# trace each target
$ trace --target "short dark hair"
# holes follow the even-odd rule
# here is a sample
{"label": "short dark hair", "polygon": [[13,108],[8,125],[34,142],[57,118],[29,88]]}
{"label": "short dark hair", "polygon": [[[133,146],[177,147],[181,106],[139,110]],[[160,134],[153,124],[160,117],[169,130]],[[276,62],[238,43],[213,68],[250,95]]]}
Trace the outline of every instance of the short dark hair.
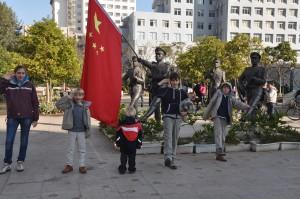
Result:
{"label": "short dark hair", "polygon": [[180,80],[180,75],[176,72],[172,72],[169,77],[170,80]]}
{"label": "short dark hair", "polygon": [[23,69],[24,69],[26,73],[27,71],[26,67],[22,65],[19,65],[15,67],[14,72],[15,74],[18,70]]}
{"label": "short dark hair", "polygon": [[136,56],[132,56],[132,61],[137,60],[139,58]]}
{"label": "short dark hair", "polygon": [[250,58],[252,58],[254,56],[258,56],[259,58],[260,59],[261,59],[261,55],[257,52],[253,52],[250,54]]}

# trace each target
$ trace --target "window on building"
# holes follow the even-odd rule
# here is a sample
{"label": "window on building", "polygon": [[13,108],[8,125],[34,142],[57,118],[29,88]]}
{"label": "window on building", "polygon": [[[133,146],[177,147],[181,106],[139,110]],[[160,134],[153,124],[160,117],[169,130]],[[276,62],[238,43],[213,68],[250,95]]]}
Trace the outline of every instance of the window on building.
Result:
{"label": "window on building", "polygon": [[123,11],[124,10],[127,10],[128,8],[128,6],[122,6]]}
{"label": "window on building", "polygon": [[153,40],[157,40],[157,33],[155,32],[150,32],[150,39]]}
{"label": "window on building", "polygon": [[115,16],[119,17],[120,15],[120,13],[115,13]]}
{"label": "window on building", "polygon": [[297,28],[297,22],[289,22],[288,25],[288,29],[292,29],[296,30]]}
{"label": "window on building", "polygon": [[286,16],[286,9],[278,9],[278,15],[281,16]]}
{"label": "window on building", "polygon": [[120,9],[121,6],[119,5],[115,5],[115,9]]}
{"label": "window on building", "polygon": [[275,0],[265,0],[270,3],[275,3]]}
{"label": "window on building", "polygon": [[239,7],[237,6],[232,6],[231,9],[231,13],[234,14],[239,14]]}
{"label": "window on building", "polygon": [[231,22],[231,27],[234,28],[239,28],[239,20],[236,20],[232,19]]}
{"label": "window on building", "polygon": [[187,21],[186,24],[186,28],[188,29],[192,29],[193,27],[192,26],[192,22],[191,21]]}
{"label": "window on building", "polygon": [[150,20],[150,26],[153,27],[157,27],[157,20],[151,19]]}
{"label": "window on building", "polygon": [[274,29],[274,21],[266,21],[266,28],[269,29]]}
{"label": "window on building", "polygon": [[169,41],[169,33],[163,33],[163,40],[165,41]]}
{"label": "window on building", "polygon": [[130,10],[134,10],[135,8],[134,7],[130,7]]}
{"label": "window on building", "polygon": [[239,34],[237,33],[232,33],[234,32],[230,33],[230,39],[232,40]]}
{"label": "window on building", "polygon": [[298,10],[296,9],[289,9],[289,14],[290,16],[297,17],[298,15]]}
{"label": "window on building", "polygon": [[205,13],[204,9],[202,9],[198,11],[198,16],[204,16],[204,11]]}
{"label": "window on building", "polygon": [[214,24],[210,23],[208,25],[208,30],[212,30],[213,29],[213,25]]}
{"label": "window on building", "polygon": [[198,4],[200,5],[204,5],[204,0],[198,0]]}
{"label": "window on building", "polygon": [[267,15],[271,16],[275,16],[275,9],[273,8],[266,8],[266,11]]}
{"label": "window on building", "polygon": [[186,0],[186,3],[191,3],[192,5],[193,1],[194,0]]}
{"label": "window on building", "polygon": [[285,22],[277,22],[277,26],[279,29],[283,29],[284,31],[285,27]]}
{"label": "window on building", "polygon": [[174,26],[177,28],[181,28],[181,22],[179,21],[174,21]]}
{"label": "window on building", "polygon": [[197,24],[197,28],[203,30],[204,28],[204,23],[202,22],[198,22]]}
{"label": "window on building", "polygon": [[113,5],[112,4],[108,4],[108,6],[106,6],[110,9],[113,9]]}
{"label": "window on building", "polygon": [[249,20],[243,20],[242,23],[244,28],[251,28],[251,21]]}
{"label": "window on building", "polygon": [[137,25],[140,26],[145,26],[145,20],[143,19],[137,19]]}
{"label": "window on building", "polygon": [[186,9],[186,16],[193,16],[193,10],[191,9]]}
{"label": "window on building", "polygon": [[262,40],[262,34],[260,33],[255,33],[254,32],[253,37],[258,39],[261,40]]}
{"label": "window on building", "polygon": [[242,12],[242,13],[247,15],[251,15],[251,7],[243,7]]}
{"label": "window on building", "polygon": [[181,15],[181,9],[179,8],[175,8],[174,11],[174,15]]}
{"label": "window on building", "polygon": [[168,28],[169,28],[169,21],[167,20],[163,20],[162,23],[163,27]]}
{"label": "window on building", "polygon": [[138,40],[145,40],[145,32],[137,32]]}
{"label": "window on building", "polygon": [[181,42],[181,34],[180,33],[175,33],[174,35],[176,43],[177,42]]}
{"label": "window on building", "polygon": [[216,14],[215,10],[209,10],[209,17],[215,17],[216,15]]}
{"label": "window on building", "polygon": [[262,17],[263,13],[263,8],[255,8],[255,14],[257,15],[261,15]]}
{"label": "window on building", "polygon": [[139,46],[138,49],[138,53],[140,56],[145,55],[145,47],[141,46]]}
{"label": "window on building", "polygon": [[213,4],[213,0],[209,0],[209,4],[212,5]]}
{"label": "window on building", "polygon": [[292,0],[292,3],[297,4],[299,3],[299,0]]}
{"label": "window on building", "polygon": [[193,41],[192,34],[186,34],[185,37],[186,37],[186,41],[188,41],[192,42]]}
{"label": "window on building", "polygon": [[127,13],[123,13],[122,16],[125,17],[127,16]]}
{"label": "window on building", "polygon": [[264,3],[264,0],[255,0],[259,3]]}
{"label": "window on building", "polygon": [[113,12],[109,12],[107,13],[111,16],[113,16]]}
{"label": "window on building", "polygon": [[277,34],[276,37],[276,42],[279,43],[283,42],[284,40],[284,34]]}
{"label": "window on building", "polygon": [[175,0],[175,3],[181,3],[181,0]]}
{"label": "window on building", "polygon": [[255,22],[254,20],[254,28],[262,29],[262,26],[263,22],[261,21],[256,20]]}
{"label": "window on building", "polygon": [[296,41],[296,35],[288,35],[288,40],[290,43],[294,43],[295,45]]}
{"label": "window on building", "polygon": [[280,3],[285,3],[286,5],[287,1],[288,0],[279,0]]}
{"label": "window on building", "polygon": [[273,43],[273,35],[271,34],[265,34],[265,42],[269,43]]}

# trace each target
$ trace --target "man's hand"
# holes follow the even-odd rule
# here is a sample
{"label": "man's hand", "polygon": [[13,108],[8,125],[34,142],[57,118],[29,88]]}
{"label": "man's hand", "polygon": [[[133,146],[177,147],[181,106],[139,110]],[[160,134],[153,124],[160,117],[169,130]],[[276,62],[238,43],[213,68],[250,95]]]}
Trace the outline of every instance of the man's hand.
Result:
{"label": "man's hand", "polygon": [[32,124],[33,127],[35,128],[38,124],[38,122],[37,121],[33,121]]}
{"label": "man's hand", "polygon": [[13,72],[8,72],[10,73],[6,73],[3,77],[4,79],[9,80],[15,75]]}
{"label": "man's hand", "polygon": [[184,117],[188,115],[188,112],[181,112],[181,116],[183,116]]}

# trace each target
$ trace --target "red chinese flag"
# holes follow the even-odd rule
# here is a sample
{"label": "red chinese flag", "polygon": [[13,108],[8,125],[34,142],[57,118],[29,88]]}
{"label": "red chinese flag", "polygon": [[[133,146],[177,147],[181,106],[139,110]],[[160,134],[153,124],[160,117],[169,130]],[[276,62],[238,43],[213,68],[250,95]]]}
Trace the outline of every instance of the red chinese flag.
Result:
{"label": "red chinese flag", "polygon": [[120,106],[122,82],[121,73],[122,68],[121,61],[121,55],[122,51],[121,42],[121,34],[118,29],[104,10],[96,0],[90,0],[89,2],[88,17],[84,63],[81,82],[81,86],[85,92],[85,99],[92,102],[92,105],[90,109],[92,117],[111,126],[115,126],[118,121],[118,115]]}

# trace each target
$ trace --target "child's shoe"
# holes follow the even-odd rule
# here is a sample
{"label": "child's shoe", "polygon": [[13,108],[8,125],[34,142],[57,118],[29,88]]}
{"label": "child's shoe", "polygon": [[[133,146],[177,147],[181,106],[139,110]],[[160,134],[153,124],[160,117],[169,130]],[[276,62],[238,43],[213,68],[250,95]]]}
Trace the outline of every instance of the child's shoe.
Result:
{"label": "child's shoe", "polygon": [[24,170],[24,164],[23,166],[24,162],[22,161],[17,161],[16,170],[18,172],[23,172]]}
{"label": "child's shoe", "polygon": [[65,174],[73,171],[73,167],[70,165],[66,165],[63,170],[62,173]]}
{"label": "child's shoe", "polygon": [[5,163],[4,164],[0,171],[0,174],[4,174],[11,171],[11,164]]}
{"label": "child's shoe", "polygon": [[86,174],[87,172],[87,171],[86,167],[81,167],[80,166],[79,171],[81,174]]}
{"label": "child's shoe", "polygon": [[130,174],[132,174],[136,172],[136,168],[135,167],[133,168],[129,168],[128,170]]}
{"label": "child's shoe", "polygon": [[126,166],[124,166],[120,165],[118,169],[120,174],[125,174],[126,170],[127,170]]}
{"label": "child's shoe", "polygon": [[217,155],[216,158],[216,160],[224,162],[228,161],[223,157],[225,156],[222,155]]}

